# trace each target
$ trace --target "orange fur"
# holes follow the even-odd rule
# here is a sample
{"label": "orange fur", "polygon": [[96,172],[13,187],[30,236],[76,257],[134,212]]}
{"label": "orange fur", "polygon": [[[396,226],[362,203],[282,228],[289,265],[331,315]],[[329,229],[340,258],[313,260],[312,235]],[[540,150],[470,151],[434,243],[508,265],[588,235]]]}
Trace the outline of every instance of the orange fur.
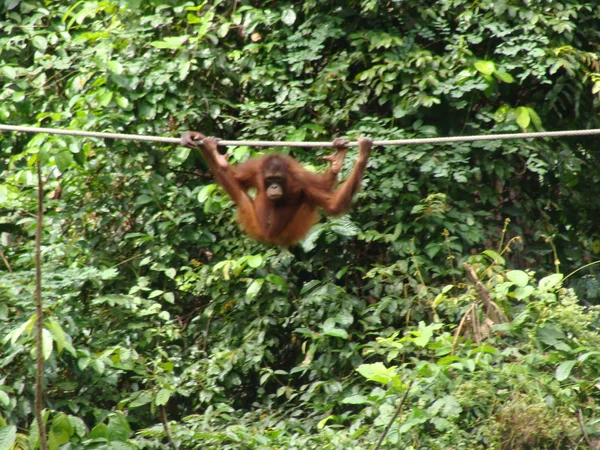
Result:
{"label": "orange fur", "polygon": [[[201,152],[214,173],[218,181],[230,195],[238,208],[238,220],[245,232],[251,237],[270,244],[286,246],[294,244],[303,238],[317,219],[317,209],[322,208],[326,213],[336,215],[345,212],[350,206],[353,195],[357,192],[365,169],[372,142],[365,138],[359,138],[360,155],[348,180],[337,190],[333,189],[339,169],[342,165],[346,152],[345,148],[339,147],[335,154],[328,158],[333,164],[324,174],[316,174],[308,171],[292,158],[276,154],[251,159],[237,166],[230,166],[217,150],[217,139],[207,138],[197,132],[186,132],[182,137],[182,144],[193,148],[199,146],[196,142],[202,139]],[[267,177],[274,173],[283,181],[283,197],[275,201],[267,196],[265,183]],[[247,192],[251,188],[256,189],[256,196],[253,200]]]}

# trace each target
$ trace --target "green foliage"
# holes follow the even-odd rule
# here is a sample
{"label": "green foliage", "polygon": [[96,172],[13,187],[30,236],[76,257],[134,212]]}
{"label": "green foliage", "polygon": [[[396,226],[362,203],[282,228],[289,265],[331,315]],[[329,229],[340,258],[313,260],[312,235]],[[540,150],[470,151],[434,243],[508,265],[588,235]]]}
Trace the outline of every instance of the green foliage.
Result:
{"label": "green foliage", "polygon": [[[595,141],[591,138],[391,147],[374,151],[353,211],[347,216],[320,220],[302,244],[289,250],[272,249],[243,237],[233,219],[233,206],[197,153],[173,146],[41,134],[3,133],[0,137],[0,449],[35,448],[39,439],[32,412],[34,367],[33,244],[36,205],[35,162],[43,164],[45,209],[43,240],[45,407],[51,448],[130,449],[169,448],[166,422],[180,448],[291,448],[362,449],[372,447],[392,418],[409,382],[414,381],[399,419],[393,422],[382,448],[566,448],[580,441],[579,413],[589,438],[598,440],[597,310],[591,306],[600,296],[595,264],[569,278],[562,276],[590,261],[600,252]],[[350,0],[343,2],[198,2],[111,0],[74,2],[9,0],[0,5],[0,123],[171,136],[191,128],[229,139],[327,140],[341,135],[382,139],[600,127],[597,111],[600,76],[596,36],[599,11],[593,2],[442,1],[438,2]],[[299,151],[294,156],[320,171],[325,150]],[[233,163],[247,159],[253,151],[242,146],[231,151]],[[482,286],[466,280],[464,261],[474,269]],[[347,175],[357,155],[351,149],[342,175]]]}
{"label": "green foliage", "polygon": [[[366,346],[365,354],[376,355],[400,366],[387,368],[381,363],[363,364],[356,369],[364,377],[385,386],[385,391],[378,387],[344,403],[368,405],[361,414],[372,415],[372,409],[377,408],[380,423],[387,423],[401,394],[397,387],[402,379],[419,380],[410,393],[414,409],[390,429],[389,441],[405,448],[418,441],[416,448],[441,448],[445,445],[471,444],[473,448],[486,448],[493,442],[503,442],[503,448],[551,448],[557,445],[575,445],[581,433],[571,405],[590,394],[595,389],[586,381],[596,377],[596,365],[587,359],[597,357],[595,349],[598,344],[597,307],[590,311],[578,304],[573,292],[560,287],[562,274],[554,274],[537,281],[528,273],[521,271],[507,271],[500,265],[480,265],[480,272],[490,279],[484,281],[492,299],[512,312],[509,322],[497,323],[490,329],[485,326],[492,316],[484,307],[478,314],[480,325],[471,324],[469,329],[459,327],[454,332],[454,337],[439,324],[419,325],[418,331],[395,332],[388,338],[380,337]],[[438,310],[447,305],[467,312],[466,305],[479,302],[478,295],[472,287],[464,292],[454,288],[455,296],[445,295]],[[435,362],[425,361],[418,347],[422,343]],[[477,331],[491,333],[484,343],[477,343]],[[529,294],[524,302],[518,298],[525,288]],[[458,335],[465,342],[457,346]],[[411,334],[422,340],[420,344]],[[577,366],[577,375],[571,372]]]}

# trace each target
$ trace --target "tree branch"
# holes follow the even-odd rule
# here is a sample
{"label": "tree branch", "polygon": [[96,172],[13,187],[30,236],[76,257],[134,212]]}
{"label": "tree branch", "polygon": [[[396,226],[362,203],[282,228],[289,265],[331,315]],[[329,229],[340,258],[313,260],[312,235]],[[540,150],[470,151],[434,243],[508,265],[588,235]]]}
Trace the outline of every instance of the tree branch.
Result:
{"label": "tree branch", "polygon": [[412,379],[407,387],[406,391],[394,415],[391,419],[374,449],[375,450],[379,450],[394,421],[395,421],[402,411],[405,402],[412,386],[413,382]]}
{"label": "tree branch", "polygon": [[172,435],[171,430],[169,425],[165,407],[166,406],[162,405],[160,406],[161,420],[170,445],[173,450],[178,450],[178,448],[176,444]]}
{"label": "tree branch", "polygon": [[39,431],[40,443],[40,450],[48,450],[46,428],[43,419],[42,411],[43,391],[44,362],[43,349],[43,314],[42,291],[41,250],[41,241],[43,221],[43,188],[44,184],[41,175],[41,165],[38,160],[37,165],[38,197],[37,208],[37,218],[35,238],[35,264],[36,278],[35,283],[36,287],[35,291],[36,311],[36,340],[37,344],[36,353],[36,373],[35,396],[35,416]]}

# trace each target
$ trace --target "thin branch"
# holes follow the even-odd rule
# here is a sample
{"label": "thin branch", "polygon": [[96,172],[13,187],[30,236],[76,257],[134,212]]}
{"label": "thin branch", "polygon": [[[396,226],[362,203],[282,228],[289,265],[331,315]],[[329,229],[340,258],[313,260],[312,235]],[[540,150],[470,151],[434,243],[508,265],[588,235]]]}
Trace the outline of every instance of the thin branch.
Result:
{"label": "thin branch", "polygon": [[474,284],[483,301],[485,305],[487,310],[490,308],[491,298],[489,291],[487,289],[481,282],[478,278],[472,266],[466,263],[464,263],[466,273],[471,280]]}
{"label": "thin branch", "polygon": [[411,380],[408,385],[405,393],[401,400],[401,401],[394,415],[391,419],[383,433],[380,439],[374,448],[374,450],[379,450],[381,446],[393,423],[401,413],[404,405],[409,393],[413,383],[413,380]]}
{"label": "thin branch", "polygon": [[35,282],[36,286],[35,296],[36,304],[36,339],[37,343],[36,356],[36,373],[35,396],[35,415],[38,426],[40,439],[40,450],[47,450],[48,448],[46,429],[43,419],[42,411],[43,393],[44,360],[43,351],[43,314],[42,291],[41,252],[41,243],[43,220],[43,183],[41,173],[41,165],[38,160],[37,165],[38,199],[37,210],[37,218],[35,238],[35,262],[36,278]]}
{"label": "thin branch", "polygon": [[478,278],[476,273],[472,266],[467,263],[464,263],[465,270],[467,275],[471,280],[474,284],[484,304],[486,314],[489,316],[491,310],[495,311],[498,315],[496,322],[500,321],[504,322],[508,321],[508,319],[501,309],[492,301],[491,296],[489,291]]}
{"label": "thin branch", "polygon": [[461,319],[457,328],[455,331],[452,346],[452,350],[451,354],[454,355],[455,351],[456,343],[457,345],[458,338],[461,332],[465,322],[468,317],[470,312],[475,310],[477,303],[477,301],[473,301],[471,305],[467,310]]}
{"label": "thin branch", "polygon": [[161,420],[162,422],[170,445],[173,450],[177,450],[178,448],[174,440],[169,424],[165,406],[161,404],[160,408],[161,416]]}
{"label": "thin branch", "polygon": [[477,309],[473,308],[471,313],[471,317],[472,329],[473,338],[478,345],[481,343],[482,337],[480,327],[479,317],[477,313]]}
{"label": "thin branch", "polygon": [[593,449],[596,448],[590,439],[585,429],[585,425],[584,425],[582,412],[580,408],[578,408],[577,413],[577,418],[584,438],[589,447],[589,448]]}
{"label": "thin branch", "polygon": [[10,273],[13,273],[13,270],[7,258],[6,257],[4,252],[0,248],[0,257],[3,261],[5,264],[7,268]]}
{"label": "thin branch", "polygon": [[214,313],[214,309],[210,315],[207,322],[205,330],[205,336],[203,348],[204,353],[206,354],[208,349],[208,340],[210,331],[210,327],[212,319]]}
{"label": "thin branch", "polygon": [[567,275],[563,278],[563,282],[570,277],[581,270],[585,269],[593,265],[599,264],[600,262],[600,261],[595,261],[590,263],[589,263],[575,270]]}

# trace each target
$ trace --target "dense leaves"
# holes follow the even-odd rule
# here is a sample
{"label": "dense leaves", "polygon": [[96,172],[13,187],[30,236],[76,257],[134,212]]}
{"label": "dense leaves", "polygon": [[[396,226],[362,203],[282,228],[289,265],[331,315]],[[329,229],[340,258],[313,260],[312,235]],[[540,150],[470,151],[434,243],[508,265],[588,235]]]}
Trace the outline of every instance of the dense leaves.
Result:
{"label": "dense leaves", "polygon": [[[293,448],[366,449],[378,441],[413,380],[401,417],[393,422],[381,448],[575,448],[584,430],[590,442],[598,439],[597,305],[600,294],[595,264],[567,278],[566,274],[593,261],[600,250],[596,217],[600,209],[595,138],[503,141],[377,148],[373,155],[353,212],[346,216],[322,220],[299,247],[273,249],[243,237],[234,220],[233,206],[197,153],[175,146],[41,134],[3,133],[0,137],[0,340],[0,449],[37,447],[39,439],[33,416],[33,244],[36,205],[35,162],[43,164],[46,215],[43,229],[45,400],[50,448],[130,449],[141,448]],[[600,14],[595,2],[499,1],[378,2],[371,0],[336,2],[165,1],[113,0],[75,2],[7,0],[0,7],[0,123],[175,137],[189,128],[227,139],[322,140],[363,134],[377,139],[445,136],[527,131],[600,128],[597,112],[600,81],[597,38]],[[305,164],[322,171],[324,150],[301,149],[292,153]],[[246,160],[255,149],[231,148],[231,162]],[[357,155],[350,151],[345,174]]]}

